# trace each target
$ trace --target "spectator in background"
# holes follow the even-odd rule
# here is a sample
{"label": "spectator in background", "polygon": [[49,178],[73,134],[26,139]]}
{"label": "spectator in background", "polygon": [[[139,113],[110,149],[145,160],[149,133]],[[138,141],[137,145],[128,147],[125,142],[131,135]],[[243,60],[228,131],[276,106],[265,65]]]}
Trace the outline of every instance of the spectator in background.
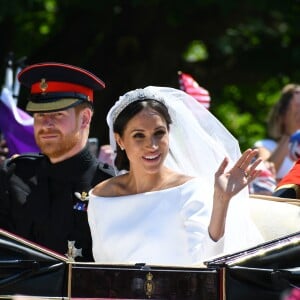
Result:
{"label": "spectator in background", "polygon": [[271,167],[274,166],[276,174],[275,177],[277,182],[287,174],[294,164],[294,161],[290,159],[288,146],[290,137],[296,130],[300,128],[300,85],[296,84],[288,84],[281,90],[281,95],[277,103],[271,109],[268,120],[268,136],[269,138],[257,141],[253,146],[258,149],[260,157],[265,161],[267,168],[271,162]]}
{"label": "spectator in background", "polygon": [[97,157],[100,162],[104,164],[106,164],[110,166],[113,166],[114,154],[113,156],[114,153],[110,144],[104,144],[99,147],[99,142],[98,138],[94,137],[90,137],[88,140],[88,144],[90,152],[96,157]]}
{"label": "spectator in background", "polygon": [[300,199],[300,129],[291,136],[289,146],[289,154],[291,158],[296,162],[291,169],[279,182],[273,194],[273,196],[285,198],[293,198]]}
{"label": "spectator in background", "polygon": [[274,191],[276,187],[276,178],[275,180],[276,172],[273,163],[270,163],[266,161],[261,163],[259,167],[260,167],[261,171],[258,177],[255,178],[249,185],[249,193],[251,194],[264,195],[271,196]]}
{"label": "spectator in background", "polygon": [[113,166],[114,154],[113,150],[110,144],[105,144],[100,147],[99,154],[98,158],[100,162],[108,164],[109,166]]}

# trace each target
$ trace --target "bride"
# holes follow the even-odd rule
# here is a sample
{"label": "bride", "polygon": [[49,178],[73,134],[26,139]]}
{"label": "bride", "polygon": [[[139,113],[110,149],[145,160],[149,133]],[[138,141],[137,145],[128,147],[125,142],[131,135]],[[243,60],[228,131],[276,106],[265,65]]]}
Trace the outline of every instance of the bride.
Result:
{"label": "bride", "polygon": [[139,89],[128,92],[118,100],[108,113],[107,119],[109,127],[111,144],[116,153],[115,166],[120,175],[100,183],[90,191],[89,199],[88,216],[93,242],[93,254],[96,262],[105,263],[141,263],[167,265],[190,265],[197,264],[212,256],[240,250],[262,242],[262,238],[247,214],[246,200],[248,196],[246,186],[260,174],[256,168],[262,160],[256,159],[257,151],[248,149],[241,155],[237,142],[221,123],[207,110],[190,96],[184,92],[173,88],[149,86],[143,89]]}

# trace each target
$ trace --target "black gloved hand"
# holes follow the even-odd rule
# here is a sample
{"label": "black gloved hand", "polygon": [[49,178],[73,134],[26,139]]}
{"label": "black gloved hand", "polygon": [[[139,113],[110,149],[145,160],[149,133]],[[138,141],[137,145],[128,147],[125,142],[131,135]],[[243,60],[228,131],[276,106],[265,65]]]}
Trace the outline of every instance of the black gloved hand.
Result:
{"label": "black gloved hand", "polygon": [[6,174],[6,178],[8,191],[11,195],[11,197],[17,200],[20,204],[24,204],[26,201],[27,197],[31,190],[28,184],[25,183],[20,177],[15,174],[16,165],[15,163],[8,160],[8,161],[4,163],[3,170]]}

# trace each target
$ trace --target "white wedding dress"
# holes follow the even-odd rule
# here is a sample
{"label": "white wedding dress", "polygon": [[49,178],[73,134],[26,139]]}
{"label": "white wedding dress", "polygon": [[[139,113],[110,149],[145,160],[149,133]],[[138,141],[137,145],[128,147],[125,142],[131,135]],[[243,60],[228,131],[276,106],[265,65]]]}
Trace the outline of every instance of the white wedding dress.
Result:
{"label": "white wedding dress", "polygon": [[89,222],[93,239],[93,253],[96,263],[142,263],[160,265],[191,265],[199,263],[208,258],[222,252],[223,244],[223,238],[216,243],[210,239],[207,228],[210,220],[210,207],[203,195],[208,193],[208,185],[195,178],[179,186],[163,190],[126,196],[112,197],[97,197],[90,192],[88,212]]}
{"label": "white wedding dress", "polygon": [[241,155],[238,142],[215,117],[192,97],[182,91],[173,88],[148,86],[148,87],[131,91],[120,97],[108,113],[107,120],[109,127],[111,149],[116,150],[116,144],[113,131],[113,124],[116,117],[128,104],[139,99],[152,99],[163,102],[167,106],[172,119],[169,136],[169,153],[165,162],[166,166],[179,172],[196,178],[180,186],[165,190],[134,195],[113,197],[97,197],[90,192],[88,215],[93,241],[93,251],[96,262],[111,263],[140,263],[174,265],[186,265],[197,264],[211,256],[231,253],[249,248],[263,242],[262,236],[250,217],[248,202],[249,194],[246,187],[231,199],[226,220],[225,236],[215,244],[208,236],[208,227],[213,201],[214,175],[225,157],[230,161],[227,170],[231,168]]}

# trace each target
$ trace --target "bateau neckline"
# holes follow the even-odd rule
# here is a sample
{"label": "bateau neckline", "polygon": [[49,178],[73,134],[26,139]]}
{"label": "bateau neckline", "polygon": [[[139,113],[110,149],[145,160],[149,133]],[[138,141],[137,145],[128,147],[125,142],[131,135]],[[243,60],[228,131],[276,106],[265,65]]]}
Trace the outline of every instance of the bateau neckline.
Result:
{"label": "bateau neckline", "polygon": [[90,195],[95,197],[106,198],[111,198],[124,197],[128,197],[144,195],[148,195],[159,192],[161,193],[168,192],[168,191],[180,188],[182,188],[186,185],[192,182],[193,181],[199,180],[199,178],[198,177],[194,177],[179,185],[163,189],[154,191],[150,191],[134,194],[123,195],[113,196],[98,196],[94,194],[93,193],[93,188],[89,193]]}

